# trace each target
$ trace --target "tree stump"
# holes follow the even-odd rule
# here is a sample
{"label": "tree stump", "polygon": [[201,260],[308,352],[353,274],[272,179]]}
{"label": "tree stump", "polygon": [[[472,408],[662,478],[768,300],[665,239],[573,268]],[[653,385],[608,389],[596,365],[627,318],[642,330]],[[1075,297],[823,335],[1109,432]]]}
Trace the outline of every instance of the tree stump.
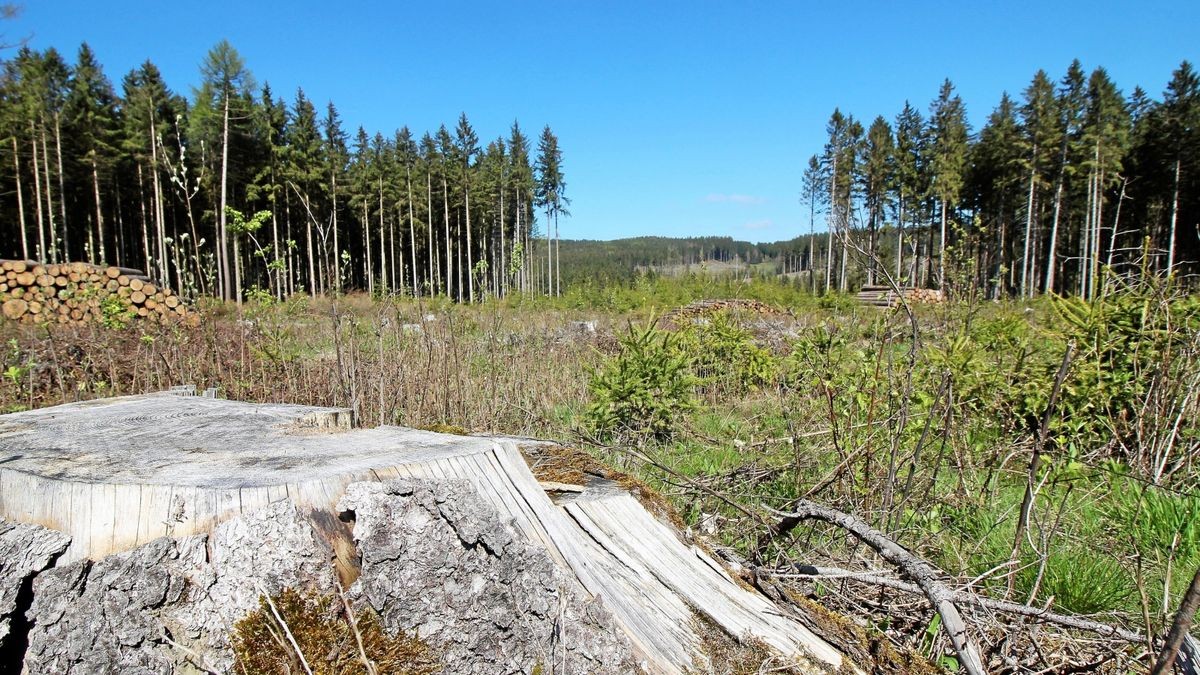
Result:
{"label": "tree stump", "polygon": [[[619,484],[600,479],[570,488],[555,501],[533,475],[515,439],[440,434],[396,427],[353,429],[348,410],[279,404],[251,404],[194,396],[192,387],[171,392],[88,401],[0,416],[0,518],[67,533],[72,540],[43,585],[35,580],[34,615],[64,616],[50,598],[37,598],[37,588],[74,598],[71,611],[86,612],[102,581],[72,581],[89,573],[84,558],[134,560],[153,569],[161,560],[196,559],[187,565],[212,565],[219,580],[233,556],[255,557],[255,547],[279,548],[275,513],[292,513],[330,555],[341,584],[389,619],[458,626],[485,600],[462,601],[434,571],[447,560],[475,550],[462,564],[476,567],[497,591],[544,596],[547,564],[563,589],[544,597],[576,597],[563,610],[568,618],[604,613],[592,626],[613,625],[645,673],[683,673],[707,662],[697,615],[740,641],[749,635],[802,665],[803,672],[834,672],[843,666],[843,655],[763,597],[736,583],[722,565],[684,540],[678,530],[651,514]],[[429,590],[396,581],[415,575],[406,560],[429,567]],[[162,547],[166,537],[193,552],[197,538],[210,541],[212,558]],[[36,620],[31,642],[41,655],[55,653],[53,633],[38,633]],[[246,521],[268,534],[230,539]],[[527,620],[555,622],[534,604]],[[478,574],[453,582],[467,595]],[[409,617],[416,606],[447,617]],[[164,617],[169,607],[137,609]],[[554,445],[529,440],[526,447],[545,449]]]}

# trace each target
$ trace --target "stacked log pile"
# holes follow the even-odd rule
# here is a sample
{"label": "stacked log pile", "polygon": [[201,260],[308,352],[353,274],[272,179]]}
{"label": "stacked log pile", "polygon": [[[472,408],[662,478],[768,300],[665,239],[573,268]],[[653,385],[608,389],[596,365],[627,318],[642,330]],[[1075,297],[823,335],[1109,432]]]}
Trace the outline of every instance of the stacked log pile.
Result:
{"label": "stacked log pile", "polygon": [[[858,302],[866,305],[882,307],[893,307],[900,303],[895,291],[889,287],[883,286],[864,286],[857,295]],[[911,304],[937,304],[945,301],[945,295],[943,291],[935,289],[911,288],[902,288],[900,290],[905,300]]]}
{"label": "stacked log pile", "polygon": [[674,325],[688,323],[719,312],[763,315],[767,316],[784,314],[782,311],[763,302],[751,299],[707,299],[693,302],[687,305],[674,309],[663,316],[662,320],[665,325]]}
{"label": "stacked log pile", "polygon": [[188,304],[169,289],[157,284],[140,270],[112,266],[104,267],[80,262],[44,265],[33,261],[3,260],[0,264],[0,306],[4,318],[31,323],[85,323],[109,320],[125,321],[135,319],[157,322],[182,321],[191,325],[198,323],[198,316]]}

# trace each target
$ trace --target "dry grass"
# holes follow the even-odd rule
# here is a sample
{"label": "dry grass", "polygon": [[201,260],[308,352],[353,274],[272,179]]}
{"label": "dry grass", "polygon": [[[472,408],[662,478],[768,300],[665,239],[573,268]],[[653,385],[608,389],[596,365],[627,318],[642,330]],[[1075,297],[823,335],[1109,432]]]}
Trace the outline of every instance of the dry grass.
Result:
{"label": "dry grass", "polygon": [[216,387],[223,398],[353,408],[360,426],[384,424],[521,435],[562,435],[561,416],[587,399],[588,368],[601,358],[594,346],[599,337],[570,330],[571,320],[592,317],[569,311],[417,303],[413,301],[379,302],[358,295],[337,300],[301,298],[272,306],[245,304],[240,314],[230,306],[205,306],[200,328],[148,325],[113,331],[99,326],[26,326],[0,321],[0,338],[5,342],[0,371],[11,368],[12,375],[0,382],[0,410],[15,410],[108,396],[160,391],[179,384],[194,384],[201,389]]}

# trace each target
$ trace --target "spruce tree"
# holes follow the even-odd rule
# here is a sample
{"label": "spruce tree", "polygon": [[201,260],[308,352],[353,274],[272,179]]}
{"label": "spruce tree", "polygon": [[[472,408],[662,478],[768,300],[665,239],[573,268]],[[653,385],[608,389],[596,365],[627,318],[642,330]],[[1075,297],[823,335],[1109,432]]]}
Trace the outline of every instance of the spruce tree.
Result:
{"label": "spruce tree", "polygon": [[102,179],[107,180],[116,160],[118,123],[116,94],[89,46],[85,42],[80,47],[66,104],[66,116],[75,148],[75,159],[85,170],[90,177],[95,210],[94,231],[89,228],[87,252],[89,260],[106,266],[108,259],[108,238],[105,226],[105,210],[101,186]]}
{"label": "spruce tree", "polygon": [[930,121],[931,153],[931,192],[939,200],[940,230],[938,262],[938,287],[945,287],[945,254],[947,242],[948,210],[956,206],[964,184],[968,147],[968,132],[965,109],[960,97],[956,94],[952,83],[947,78],[941,86],[938,97],[931,106]]}
{"label": "spruce tree", "polygon": [[[557,254],[558,232],[558,216],[563,215],[570,215],[566,207],[571,203],[565,196],[566,184],[562,170],[562,153],[558,144],[558,140],[547,124],[539,139],[536,168],[537,172],[537,184],[535,196],[538,205],[546,211],[547,220],[548,270],[547,268],[548,293],[552,295],[561,295],[561,278],[560,261]],[[554,254],[549,254],[551,222],[554,229]]]}

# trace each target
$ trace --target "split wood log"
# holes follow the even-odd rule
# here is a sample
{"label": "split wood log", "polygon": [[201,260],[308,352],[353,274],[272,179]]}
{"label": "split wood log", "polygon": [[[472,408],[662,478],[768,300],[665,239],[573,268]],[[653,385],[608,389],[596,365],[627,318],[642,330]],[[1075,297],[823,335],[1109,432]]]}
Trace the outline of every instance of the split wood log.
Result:
{"label": "split wood log", "polygon": [[968,634],[967,627],[955,603],[955,594],[941,581],[935,568],[856,516],[801,499],[793,504],[791,513],[773,512],[787,519],[800,521],[814,519],[835,525],[849,532],[876,551],[879,555],[899,569],[904,575],[915,582],[940,615],[943,627],[965,671],[970,675],[982,675],[986,673],[978,648]]}

